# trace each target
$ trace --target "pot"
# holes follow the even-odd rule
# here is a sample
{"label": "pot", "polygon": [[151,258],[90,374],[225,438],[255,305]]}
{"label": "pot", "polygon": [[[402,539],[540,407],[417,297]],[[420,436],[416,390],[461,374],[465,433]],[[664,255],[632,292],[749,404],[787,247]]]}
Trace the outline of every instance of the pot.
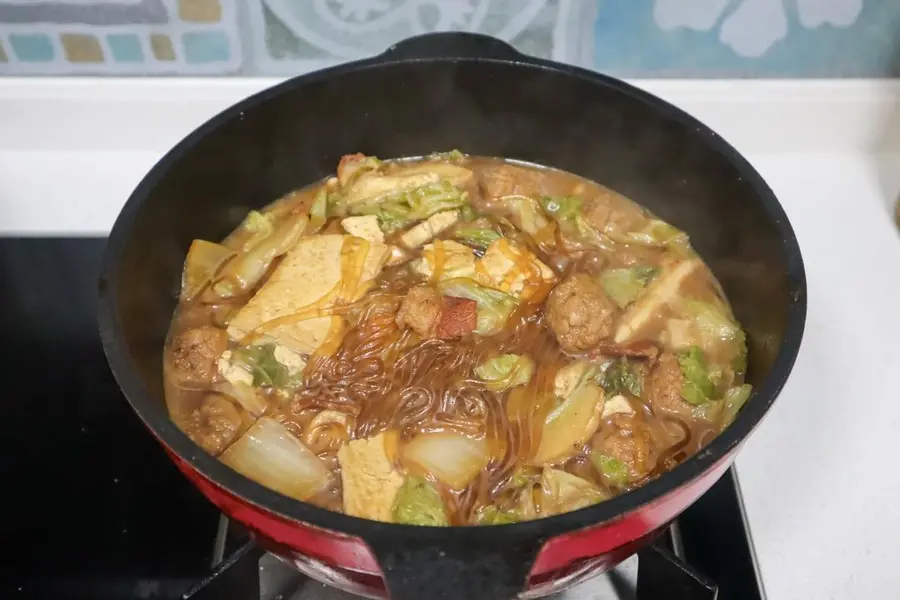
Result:
{"label": "pot", "polygon": [[[800,345],[806,313],[805,275],[797,240],[780,204],[755,169],[716,133],[672,105],[616,79],[581,69],[523,55],[501,41],[480,35],[445,32],[402,41],[379,56],[297,77],[237,103],[195,130],[159,161],[128,199],[111,232],[100,279],[99,321],[105,352],[124,395],[179,468],[223,512],[246,526],[262,546],[315,578],[359,594],[401,600],[535,598],[609,568],[636,551],[710,487],[730,465],[742,444],[768,411],[788,377]],[[756,391],[734,423],[701,452],[643,487],[590,507],[551,518],[503,526],[435,528],[378,523],[335,513],[285,497],[240,475],[194,445],[168,417],[163,396],[162,359],[165,336],[177,300],[183,259],[193,238],[222,239],[252,209],[330,174],[343,153],[358,152],[385,157],[413,156],[455,148],[471,154],[509,157],[564,169],[612,187],[689,233],[694,246],[721,282],[749,339],[748,379]]]}

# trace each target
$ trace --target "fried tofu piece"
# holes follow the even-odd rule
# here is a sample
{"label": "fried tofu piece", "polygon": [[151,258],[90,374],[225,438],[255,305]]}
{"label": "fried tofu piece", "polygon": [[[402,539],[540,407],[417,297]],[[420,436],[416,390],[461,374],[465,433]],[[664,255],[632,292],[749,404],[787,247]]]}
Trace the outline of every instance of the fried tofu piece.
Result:
{"label": "fried tofu piece", "polygon": [[388,455],[386,447],[386,435],[382,433],[371,438],[354,440],[344,444],[338,451],[338,460],[340,464],[343,490],[343,508],[345,513],[354,516],[386,522],[393,522],[393,506],[398,492],[404,481],[403,475],[395,468]]}
{"label": "fried tofu piece", "polygon": [[412,264],[413,271],[427,279],[431,279],[438,258],[442,253],[442,264],[440,270],[440,279],[443,280],[460,277],[475,278],[475,254],[470,247],[451,240],[441,240],[427,245],[423,248],[421,258]]}
{"label": "fried tofu piece", "polygon": [[[325,309],[334,305],[341,287],[342,249],[346,241],[357,238],[345,235],[316,235],[301,239],[272,274],[270,278],[230,322],[227,332],[232,339],[239,340],[264,324],[276,319],[290,316],[310,307]],[[264,332],[265,337],[293,352],[303,355],[316,351],[328,338],[335,320],[339,323],[340,317],[326,315],[285,322]],[[360,280],[354,289],[345,288],[346,301],[357,301],[371,286],[371,282],[380,272],[389,254],[388,248],[383,244],[361,243],[361,247],[367,246]]]}
{"label": "fried tofu piece", "polygon": [[442,233],[455,225],[460,219],[459,211],[455,210],[450,210],[437,213],[429,217],[424,221],[416,225],[400,236],[400,245],[408,249],[413,249],[429,242]]}
{"label": "fried tofu piece", "polygon": [[643,339],[650,333],[661,314],[661,311],[678,297],[683,284],[694,274],[699,272],[704,266],[699,259],[689,259],[664,268],[663,273],[651,283],[646,292],[639,300],[630,305],[620,319],[614,335],[614,343],[621,344]]}
{"label": "fried tofu piece", "polygon": [[350,235],[364,239],[371,243],[380,244],[384,244],[385,240],[384,235],[379,226],[377,216],[373,215],[363,215],[361,216],[353,216],[342,219],[341,224],[344,230]]}
{"label": "fried tofu piece", "polygon": [[536,284],[540,283],[551,284],[556,281],[555,273],[532,253],[526,249],[511,243],[507,238],[502,238],[490,244],[476,267],[479,282],[517,297],[521,297],[526,287],[526,283]]}

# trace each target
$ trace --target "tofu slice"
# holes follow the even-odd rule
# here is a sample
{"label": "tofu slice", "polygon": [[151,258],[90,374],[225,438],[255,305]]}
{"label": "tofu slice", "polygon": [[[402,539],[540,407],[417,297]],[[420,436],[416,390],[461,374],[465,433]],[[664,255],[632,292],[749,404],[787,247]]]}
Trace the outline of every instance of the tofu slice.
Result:
{"label": "tofu slice", "polygon": [[343,493],[343,508],[345,513],[354,516],[386,522],[393,522],[393,505],[398,492],[404,481],[402,474],[395,468],[386,451],[386,435],[382,433],[371,438],[354,440],[346,443],[340,448],[337,455],[341,470]]}
{"label": "tofu slice", "polygon": [[[552,269],[542,262],[532,253],[526,249],[511,243],[505,237],[493,242],[489,245],[476,268],[479,281],[484,284],[515,296],[520,297],[525,287],[526,281],[538,274],[542,281],[549,283],[555,282],[556,277]],[[532,264],[536,269],[523,268],[519,265],[524,262]]]}
{"label": "tofu slice", "polygon": [[562,398],[567,398],[575,389],[588,369],[588,363],[583,361],[577,361],[567,364],[558,370],[554,382],[554,392],[557,397]]}
{"label": "tofu slice", "polygon": [[[239,340],[265,323],[277,318],[289,316],[309,307],[328,308],[334,304],[341,277],[341,254],[344,243],[353,237],[345,235],[316,235],[302,238],[286,256],[268,280],[230,322],[228,332],[232,339]],[[286,349],[301,355],[311,354],[326,342],[334,322],[340,323],[340,317],[327,315],[286,323],[265,332],[265,337]],[[352,301],[359,299],[369,288],[373,279],[379,274],[389,254],[387,245],[370,243],[366,254],[359,284],[347,300]]]}
{"label": "tofu slice", "polygon": [[601,418],[606,418],[616,414],[629,414],[633,415],[635,412],[631,405],[625,397],[621,395],[617,395],[606,400],[602,411]]}
{"label": "tofu slice", "polygon": [[408,249],[413,249],[429,242],[442,233],[456,224],[461,219],[458,210],[451,210],[437,213],[429,217],[424,221],[416,225],[400,236],[400,245]]}
{"label": "tofu slice", "polygon": [[385,240],[383,232],[379,228],[377,215],[364,215],[348,217],[341,220],[341,225],[347,234],[367,240],[371,243],[384,244]]}
{"label": "tofu slice", "polygon": [[618,344],[626,343],[640,339],[645,335],[662,308],[667,306],[678,297],[681,287],[690,276],[702,269],[702,262],[696,259],[690,259],[678,263],[667,269],[655,280],[651,283],[646,292],[639,300],[631,305],[621,317],[614,335],[614,341]]}
{"label": "tofu slice", "polygon": [[474,279],[476,272],[474,251],[469,247],[451,240],[442,240],[427,245],[423,248],[421,258],[411,264],[413,271],[427,279],[433,276],[437,252],[436,247],[439,243],[443,256],[443,262],[439,279],[444,280],[459,277],[466,277]]}
{"label": "tofu slice", "polygon": [[232,350],[226,350],[217,361],[217,369],[224,379],[233,384],[241,384],[252,385],[253,381],[253,374],[242,367],[232,363]]}

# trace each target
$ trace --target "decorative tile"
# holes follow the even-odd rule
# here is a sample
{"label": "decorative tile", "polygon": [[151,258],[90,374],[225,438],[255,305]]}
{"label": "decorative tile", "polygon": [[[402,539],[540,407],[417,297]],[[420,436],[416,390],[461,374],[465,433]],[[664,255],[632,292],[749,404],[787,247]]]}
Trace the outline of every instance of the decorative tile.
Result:
{"label": "decorative tile", "polygon": [[60,37],[66,59],[73,63],[102,63],[104,59],[103,51],[97,38],[91,35],[77,34],[62,34]]}
{"label": "decorative tile", "polygon": [[900,72],[895,56],[900,37],[900,2],[881,0],[656,0],[639,2],[604,2],[600,4],[595,30],[595,68],[622,76],[667,77],[846,77],[897,76]]}
{"label": "decorative tile", "polygon": [[591,59],[589,40],[596,6],[593,0],[253,0],[248,4],[255,69],[265,73],[293,74],[340,62],[377,54],[404,38],[431,31],[477,31],[498,37],[531,54],[582,63]]}
{"label": "decorative tile", "polygon": [[179,16],[182,21],[189,22],[215,23],[221,20],[222,8],[219,0],[179,0]]}
{"label": "decorative tile", "polygon": [[107,43],[114,61],[120,63],[140,63],[144,61],[144,53],[141,38],[135,34],[111,34],[106,36]]}
{"label": "decorative tile", "polygon": [[47,35],[35,33],[22,33],[18,34],[10,34],[8,38],[15,57],[20,61],[27,63],[40,63],[53,61],[55,56],[55,51],[53,42],[51,37]]}
{"label": "decorative tile", "polygon": [[220,62],[227,62],[230,57],[229,39],[224,33],[216,31],[196,31],[184,33],[182,37],[185,58],[188,64],[196,64]]}
{"label": "decorative tile", "polygon": [[175,50],[169,37],[161,34],[152,34],[150,37],[150,42],[153,54],[158,61],[172,61],[176,60]]}
{"label": "decorative tile", "polygon": [[0,43],[6,40],[12,49],[6,62],[0,61],[0,74],[58,75],[63,74],[103,74],[114,75],[147,74],[187,75],[196,74],[228,74],[240,71],[243,58],[238,12],[243,9],[243,0],[42,0],[0,0]]}

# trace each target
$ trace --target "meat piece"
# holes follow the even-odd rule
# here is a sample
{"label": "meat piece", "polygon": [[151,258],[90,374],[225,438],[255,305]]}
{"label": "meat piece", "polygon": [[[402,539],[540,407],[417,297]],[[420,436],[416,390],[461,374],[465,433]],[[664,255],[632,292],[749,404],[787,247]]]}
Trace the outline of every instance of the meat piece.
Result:
{"label": "meat piece", "polygon": [[587,274],[577,273],[563,280],[551,293],[547,302],[547,317],[549,325],[561,347],[567,352],[581,352],[591,348],[602,340],[612,335],[618,310],[615,304],[607,295],[601,285]]}
{"label": "meat piece", "polygon": [[477,304],[474,300],[454,297],[442,297],[443,308],[436,331],[437,337],[443,339],[459,338],[474,331],[477,323]]}
{"label": "meat piece", "polygon": [[459,211],[455,210],[450,210],[437,213],[429,217],[424,221],[416,225],[401,235],[399,240],[400,245],[408,249],[413,249],[429,242],[442,233],[457,223],[460,218]]}
{"label": "meat piece", "polygon": [[514,194],[535,197],[542,196],[542,181],[545,175],[536,171],[507,164],[502,164],[495,166],[488,166],[483,169],[481,175],[482,188],[488,197],[495,198]]}
{"label": "meat piece", "polygon": [[394,466],[388,455],[386,445],[386,434],[382,433],[372,438],[355,440],[344,444],[337,453],[341,470],[344,512],[349,515],[387,522],[393,521],[393,503],[405,479]]}
{"label": "meat piece", "polygon": [[661,355],[657,365],[650,375],[647,390],[647,398],[654,411],[658,413],[667,413],[680,416],[691,416],[693,407],[682,398],[681,393],[684,381],[678,361],[674,354],[666,352]]}
{"label": "meat piece", "polygon": [[176,336],[172,342],[168,357],[168,365],[170,374],[173,380],[182,385],[194,386],[209,383],[217,373],[217,360],[227,348],[228,342],[228,336],[225,331],[209,325],[204,325],[188,329]]}
{"label": "meat piece", "polygon": [[183,427],[184,432],[197,444],[211,454],[217,455],[226,449],[248,423],[246,423],[240,409],[223,396],[213,394],[205,397],[200,407],[193,411],[188,417]]}
{"label": "meat piece", "polygon": [[442,298],[435,288],[428,286],[417,286],[410,289],[401,304],[396,317],[396,323],[400,328],[408,327],[423,337],[431,337],[434,333],[441,318],[442,308]]}
{"label": "meat piece", "polygon": [[634,482],[644,478],[651,471],[655,464],[655,451],[653,439],[648,426],[636,417],[626,414],[618,414],[611,417],[612,426],[598,435],[599,440],[595,439],[594,449],[602,455],[610,457],[623,464],[626,469],[627,482]]}
{"label": "meat piece", "polygon": [[616,357],[645,358],[654,361],[659,354],[659,348],[653,342],[647,341],[640,341],[629,344],[622,345],[606,342],[602,342],[595,346],[591,353],[592,358],[597,359],[604,357]]}
{"label": "meat piece", "polygon": [[596,229],[602,232],[608,229],[620,232],[627,232],[633,230],[646,221],[646,217],[643,213],[641,208],[613,190],[600,186],[596,194],[591,195],[584,204],[585,210],[585,219]]}

